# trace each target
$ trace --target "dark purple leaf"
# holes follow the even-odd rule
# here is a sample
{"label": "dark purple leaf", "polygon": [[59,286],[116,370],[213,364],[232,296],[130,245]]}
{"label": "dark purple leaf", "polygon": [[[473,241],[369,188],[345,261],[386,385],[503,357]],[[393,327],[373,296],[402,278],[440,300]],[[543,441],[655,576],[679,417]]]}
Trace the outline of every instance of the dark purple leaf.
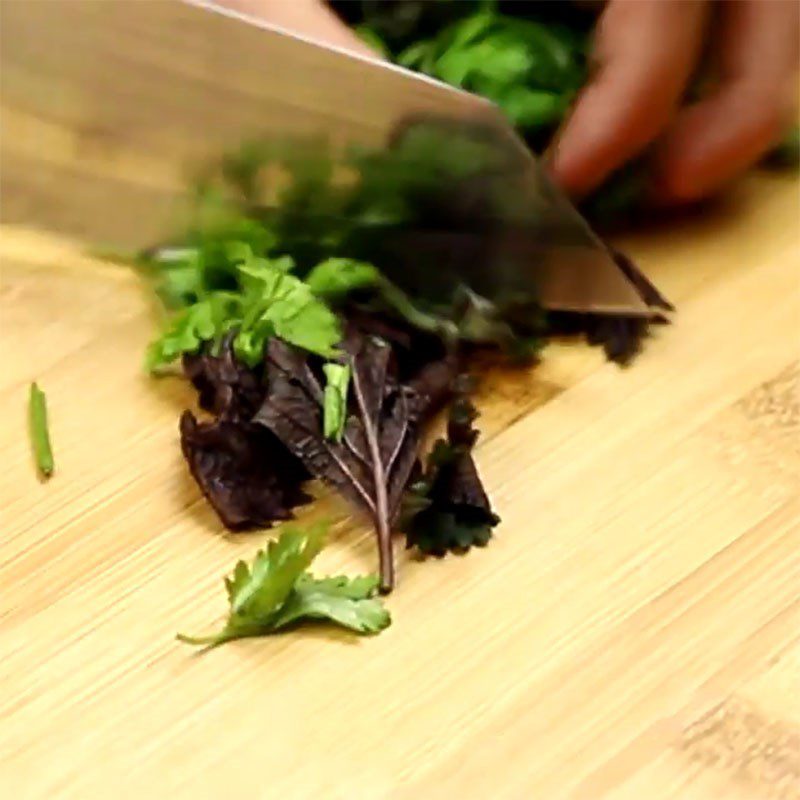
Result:
{"label": "dark purple leaf", "polygon": [[268,345],[269,380],[266,398],[253,420],[271,431],[305,466],[312,475],[325,481],[355,504],[365,506],[374,515],[374,503],[366,451],[361,458],[354,458],[346,444],[348,429],[345,434],[345,442],[338,444],[324,439],[322,432],[321,388],[308,367],[305,354],[274,338]]}
{"label": "dark purple leaf", "polygon": [[419,334],[409,323],[357,307],[350,307],[344,310],[350,329],[358,330],[362,335],[373,335],[391,344],[394,350],[410,350]]}
{"label": "dark purple leaf", "polygon": [[445,380],[447,386],[457,373],[457,359],[454,353],[450,352],[439,336],[416,328],[406,321],[398,319],[376,311],[368,311],[362,308],[349,308],[345,311],[348,322],[348,330],[364,336],[375,336],[391,345],[393,360],[396,367],[397,380],[401,383],[411,383],[429,367],[435,369],[435,374],[441,375],[445,367],[451,370],[451,375]]}
{"label": "dark purple leaf", "polygon": [[592,345],[602,347],[608,360],[627,366],[641,350],[643,341],[649,334],[649,321],[638,317],[618,315],[606,315],[569,312],[549,312],[547,320],[548,336],[584,336],[587,342]]}
{"label": "dark purple leaf", "polygon": [[205,353],[184,355],[183,362],[184,371],[199,393],[199,406],[224,420],[250,420],[263,400],[264,390],[257,372],[251,369],[235,358],[232,347],[231,339],[227,338],[221,343],[217,354]]}
{"label": "dark purple leaf", "polygon": [[308,355],[277,340],[271,340],[267,353],[269,378],[266,397],[254,420],[274,433],[311,473],[331,486],[372,518],[378,534],[382,587],[389,590],[395,581],[390,537],[391,529],[416,458],[421,410],[431,403],[409,387],[398,383],[391,348],[385,341],[373,336],[365,336],[351,328],[343,345],[353,366],[351,407],[341,443],[326,440],[322,434],[321,388],[308,362]]}
{"label": "dark purple leaf", "polygon": [[482,546],[487,544],[499,519],[493,512],[473,459],[472,450],[478,435],[473,423],[477,415],[466,394],[466,386],[456,386],[458,394],[449,414],[447,439],[438,439],[429,455],[425,472],[416,477],[404,498],[401,522],[402,529],[406,534],[408,547],[417,547],[422,553],[441,556],[450,551],[463,552],[474,546]]}
{"label": "dark purple leaf", "polygon": [[430,362],[422,367],[408,383],[416,398],[418,412],[421,418],[426,418],[442,409],[453,396],[453,383],[457,376],[460,368],[460,360],[456,353],[449,353],[439,360]]}
{"label": "dark purple leaf", "polygon": [[303,466],[270,431],[252,423],[221,420],[199,423],[191,412],[185,411],[180,420],[181,446],[192,475],[226,527],[232,530],[244,530],[257,527],[269,527],[275,522],[292,518],[294,508],[312,500],[301,488],[310,475]]}
{"label": "dark purple leaf", "polygon": [[[607,359],[626,366],[640,352],[643,342],[649,334],[651,325],[668,323],[666,316],[656,313],[650,318],[626,315],[596,314],[569,312],[550,312],[547,316],[547,332],[549,336],[572,335],[583,335],[589,344],[603,347]],[[654,310],[673,311],[674,307],[647,279],[627,256],[617,251],[611,250],[615,261],[637,290],[644,302]]]}

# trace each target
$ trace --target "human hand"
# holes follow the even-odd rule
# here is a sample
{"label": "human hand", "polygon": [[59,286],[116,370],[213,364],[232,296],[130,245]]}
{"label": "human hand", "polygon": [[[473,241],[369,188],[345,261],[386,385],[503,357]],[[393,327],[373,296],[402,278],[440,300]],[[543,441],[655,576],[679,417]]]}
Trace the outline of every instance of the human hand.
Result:
{"label": "human hand", "polygon": [[[596,188],[610,173],[652,145],[654,192],[662,202],[691,201],[711,194],[766,153],[784,134],[797,98],[800,2],[785,0],[609,0],[597,25],[595,48],[597,72],[580,95],[554,146],[552,168],[554,176],[572,195],[581,196]],[[717,85],[697,103],[681,105],[685,91],[706,46],[717,70]]]}

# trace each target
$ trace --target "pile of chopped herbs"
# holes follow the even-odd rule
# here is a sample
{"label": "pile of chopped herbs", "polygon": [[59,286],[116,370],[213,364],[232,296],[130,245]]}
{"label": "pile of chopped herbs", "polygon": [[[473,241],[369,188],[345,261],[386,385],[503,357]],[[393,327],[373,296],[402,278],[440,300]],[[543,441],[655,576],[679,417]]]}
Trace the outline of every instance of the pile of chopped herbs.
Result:
{"label": "pile of chopped herbs", "polygon": [[[495,358],[530,362],[549,335],[583,334],[621,362],[633,356],[644,332],[642,321],[616,317],[602,322],[588,314],[546,314],[532,299],[513,305],[426,285],[423,280],[444,275],[412,248],[385,247],[393,235],[454,211],[435,195],[467,196],[466,185],[491,156],[475,141],[448,140],[447,158],[429,132],[417,130],[388,153],[353,153],[350,179],[341,185],[333,179],[334,160],[321,144],[249,144],[200,176],[190,226],[176,242],[150,249],[138,259],[166,308],[163,331],[148,347],[146,365],[154,375],[179,371],[196,387],[201,415],[187,409],[180,418],[181,447],[191,475],[225,526],[235,532],[267,527],[292,519],[299,506],[309,503],[308,481],[319,480],[344,498],[376,531],[379,589],[389,592],[395,583],[393,536],[405,535],[407,545],[424,555],[441,556],[488,544],[498,520],[472,457],[477,433],[467,374],[476,353],[493,353]],[[282,626],[278,603],[240,623],[234,617],[219,641]],[[421,451],[422,436],[438,412],[447,410],[447,436],[437,441],[427,455]],[[663,303],[646,281],[640,286],[647,302]],[[636,283],[640,273],[620,256],[619,264]],[[317,583],[299,576],[304,593],[321,591]],[[416,263],[391,261],[400,251]],[[277,186],[266,203],[264,182]]]}
{"label": "pile of chopped herbs", "polygon": [[[509,265],[486,269],[486,246],[495,230],[506,230],[510,198],[516,214],[525,179],[506,149],[495,146],[485,130],[427,120],[400,128],[384,150],[335,152],[324,141],[250,142],[198,175],[189,223],[180,237],[139,254],[137,260],[166,309],[162,330],[147,349],[146,365],[154,375],[181,373],[197,390],[199,411],[185,410],[180,419],[180,446],[193,479],[229,531],[264,529],[292,519],[300,507],[310,502],[309,481],[320,481],[342,497],[376,531],[377,575],[376,579],[313,578],[305,572],[322,539],[291,527],[249,567],[241,563],[226,584],[231,606],[229,622],[219,634],[193,641],[210,644],[277,631],[304,619],[326,619],[362,633],[376,633],[389,622],[373,591],[389,592],[395,584],[394,537],[400,537],[422,556],[442,556],[488,545],[500,520],[484,487],[474,457],[477,412],[471,401],[470,365],[492,358],[530,364],[550,336],[578,335],[604,348],[609,358],[624,364],[635,355],[648,328],[641,318],[544,311],[531,295],[502,278]],[[615,253],[619,265],[650,306],[669,306],[628,260]],[[445,436],[423,453],[424,435],[441,411],[447,421]],[[531,210],[529,235],[548,223]]]}

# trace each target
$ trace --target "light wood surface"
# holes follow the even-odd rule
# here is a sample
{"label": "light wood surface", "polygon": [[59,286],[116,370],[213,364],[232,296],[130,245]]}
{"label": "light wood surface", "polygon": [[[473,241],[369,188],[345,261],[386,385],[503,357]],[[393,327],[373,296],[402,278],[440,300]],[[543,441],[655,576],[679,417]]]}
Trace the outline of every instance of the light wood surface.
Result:
{"label": "light wood surface", "polygon": [[[222,577],[239,557],[251,557],[267,534],[227,536],[188,478],[177,444],[177,417],[192,395],[179,381],[149,381],[140,370],[141,352],[154,326],[148,300],[128,271],[90,260],[72,243],[17,228],[2,230],[2,377],[0,381],[0,796],[18,798],[278,798],[285,800],[641,798],[800,798],[800,251],[797,183],[784,177],[753,177],[733,194],[725,208],[622,242],[680,308],[674,327],[660,331],[631,370],[605,364],[600,354],[575,344],[552,345],[534,371],[493,375],[483,390],[479,465],[503,522],[489,548],[463,557],[420,563],[400,555],[400,585],[389,601],[395,624],[374,640],[318,631],[238,643],[201,655],[174,641],[175,631],[203,632],[224,613]],[[311,515],[331,514],[338,521],[333,543],[320,559],[319,571],[362,571],[374,567],[373,538],[331,498],[323,498]],[[37,379],[49,396],[57,472],[46,486],[35,478],[24,429],[27,383]]]}

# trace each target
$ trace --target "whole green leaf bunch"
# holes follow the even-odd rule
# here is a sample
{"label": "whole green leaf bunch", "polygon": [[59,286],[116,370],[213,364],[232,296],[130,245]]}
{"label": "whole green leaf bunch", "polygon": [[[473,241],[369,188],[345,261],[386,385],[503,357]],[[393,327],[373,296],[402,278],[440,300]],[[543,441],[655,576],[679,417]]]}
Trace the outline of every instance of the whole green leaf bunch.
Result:
{"label": "whole green leaf bunch", "polygon": [[433,38],[416,42],[398,54],[397,63],[437,78],[452,85],[483,95],[497,104],[524,134],[532,134],[542,129],[549,130],[559,123],[586,78],[585,39],[568,28],[502,15],[489,6],[455,22]]}

